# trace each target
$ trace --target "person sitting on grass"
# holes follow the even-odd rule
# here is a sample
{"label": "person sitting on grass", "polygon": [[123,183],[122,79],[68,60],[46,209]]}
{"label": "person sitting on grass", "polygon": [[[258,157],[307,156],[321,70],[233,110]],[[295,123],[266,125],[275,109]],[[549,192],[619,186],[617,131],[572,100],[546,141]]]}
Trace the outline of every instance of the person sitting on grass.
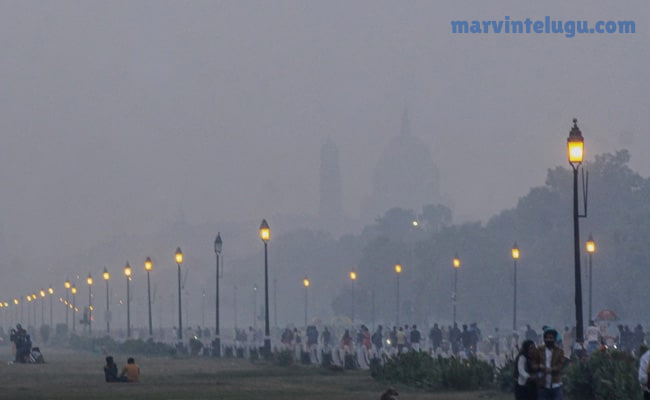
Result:
{"label": "person sitting on grass", "polygon": [[134,358],[130,357],[127,361],[127,365],[123,367],[122,372],[121,370],[120,378],[126,378],[126,382],[138,382],[139,380],[140,371],[139,367],[135,363]]}
{"label": "person sitting on grass", "polygon": [[118,373],[117,369],[117,365],[116,365],[112,356],[107,356],[106,359],[106,364],[104,367],[105,381],[108,382],[118,382],[121,380],[120,379],[117,374]]}

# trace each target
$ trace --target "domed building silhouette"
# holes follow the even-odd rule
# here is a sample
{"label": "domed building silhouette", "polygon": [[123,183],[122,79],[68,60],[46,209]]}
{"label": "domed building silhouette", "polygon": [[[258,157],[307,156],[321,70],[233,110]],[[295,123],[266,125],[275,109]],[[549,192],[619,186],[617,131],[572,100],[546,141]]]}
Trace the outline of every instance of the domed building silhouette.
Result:
{"label": "domed building silhouette", "polygon": [[407,109],[402,116],[400,134],[392,139],[385,148],[374,170],[372,194],[363,201],[361,212],[361,217],[364,222],[370,222],[383,215],[390,209],[396,207],[420,212],[424,205],[441,203],[439,188],[439,173],[428,148],[422,140],[412,134]]}

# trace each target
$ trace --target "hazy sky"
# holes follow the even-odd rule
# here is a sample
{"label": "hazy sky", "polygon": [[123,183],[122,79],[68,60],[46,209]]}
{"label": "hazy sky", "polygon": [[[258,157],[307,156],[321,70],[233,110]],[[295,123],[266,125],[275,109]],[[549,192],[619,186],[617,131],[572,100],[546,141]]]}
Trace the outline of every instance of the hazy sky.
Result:
{"label": "hazy sky", "polygon": [[[348,1],[0,1],[0,181],[1,185],[0,246],[10,257],[21,257],[28,263],[45,263],[63,254],[83,253],[90,247],[116,234],[156,232],[182,215],[191,223],[249,220],[280,214],[312,214],[318,211],[319,144],[327,136],[339,144],[345,212],[358,217],[362,198],[370,193],[373,168],[389,139],[398,134],[402,110],[408,106],[413,132],[428,145],[441,174],[441,194],[450,200],[458,219],[484,219],[505,208],[509,208],[533,186],[543,185],[547,169],[566,164],[565,143],[574,116],[579,118],[588,156],[627,147],[631,150],[632,166],[644,176],[650,175],[649,95],[650,91],[650,4],[646,1]],[[598,20],[635,20],[637,33],[565,36],[558,34],[452,34],[450,20],[541,20],[548,15],[554,20],[587,20],[592,27]]]}

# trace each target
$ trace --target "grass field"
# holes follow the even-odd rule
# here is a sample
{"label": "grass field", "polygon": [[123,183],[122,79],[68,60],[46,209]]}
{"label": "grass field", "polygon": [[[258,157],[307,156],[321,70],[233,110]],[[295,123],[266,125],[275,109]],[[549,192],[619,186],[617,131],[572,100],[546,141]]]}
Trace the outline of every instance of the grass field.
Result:
{"label": "grass field", "polygon": [[[0,399],[27,400],[50,399],[54,400],[97,399],[115,400],[130,399],[205,399],[236,400],[253,399],[374,400],[379,399],[380,393],[386,388],[385,384],[375,382],[366,371],[331,372],[319,367],[305,367],[297,366],[284,368],[238,359],[213,359],[209,358],[181,359],[134,356],[142,372],[140,383],[105,383],[103,375],[104,356],[100,354],[81,353],[55,349],[42,348],[47,364],[35,365],[6,363],[11,359],[10,348],[4,345],[0,350],[0,358],[5,361],[0,363]],[[432,393],[396,386],[400,400],[467,400],[484,399],[499,400],[512,399],[513,395],[495,391]],[[117,364],[121,368],[129,355],[114,354]]]}

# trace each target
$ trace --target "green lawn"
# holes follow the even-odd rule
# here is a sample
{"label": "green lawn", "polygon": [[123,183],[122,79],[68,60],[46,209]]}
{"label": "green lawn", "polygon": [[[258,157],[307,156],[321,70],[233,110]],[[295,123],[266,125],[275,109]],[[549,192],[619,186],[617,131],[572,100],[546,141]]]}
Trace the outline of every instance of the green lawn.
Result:
{"label": "green lawn", "polygon": [[[10,348],[4,345],[0,350],[0,356],[4,361],[0,365],[0,399],[24,400],[127,399],[202,399],[239,400],[250,399],[377,400],[385,388],[385,384],[375,382],[366,371],[331,372],[319,367],[296,367],[284,368],[262,364],[253,364],[247,360],[198,358],[194,359],[180,359],[134,356],[142,372],[141,382],[133,384],[123,383],[105,384],[103,374],[104,356],[100,354],[80,353],[63,350],[42,348],[47,364],[41,365],[9,364],[5,361],[11,359]],[[397,386],[401,400],[464,400],[485,399],[500,400],[511,399],[514,395],[500,393],[496,391],[429,393]],[[113,354],[120,368],[126,361],[127,355]]]}

